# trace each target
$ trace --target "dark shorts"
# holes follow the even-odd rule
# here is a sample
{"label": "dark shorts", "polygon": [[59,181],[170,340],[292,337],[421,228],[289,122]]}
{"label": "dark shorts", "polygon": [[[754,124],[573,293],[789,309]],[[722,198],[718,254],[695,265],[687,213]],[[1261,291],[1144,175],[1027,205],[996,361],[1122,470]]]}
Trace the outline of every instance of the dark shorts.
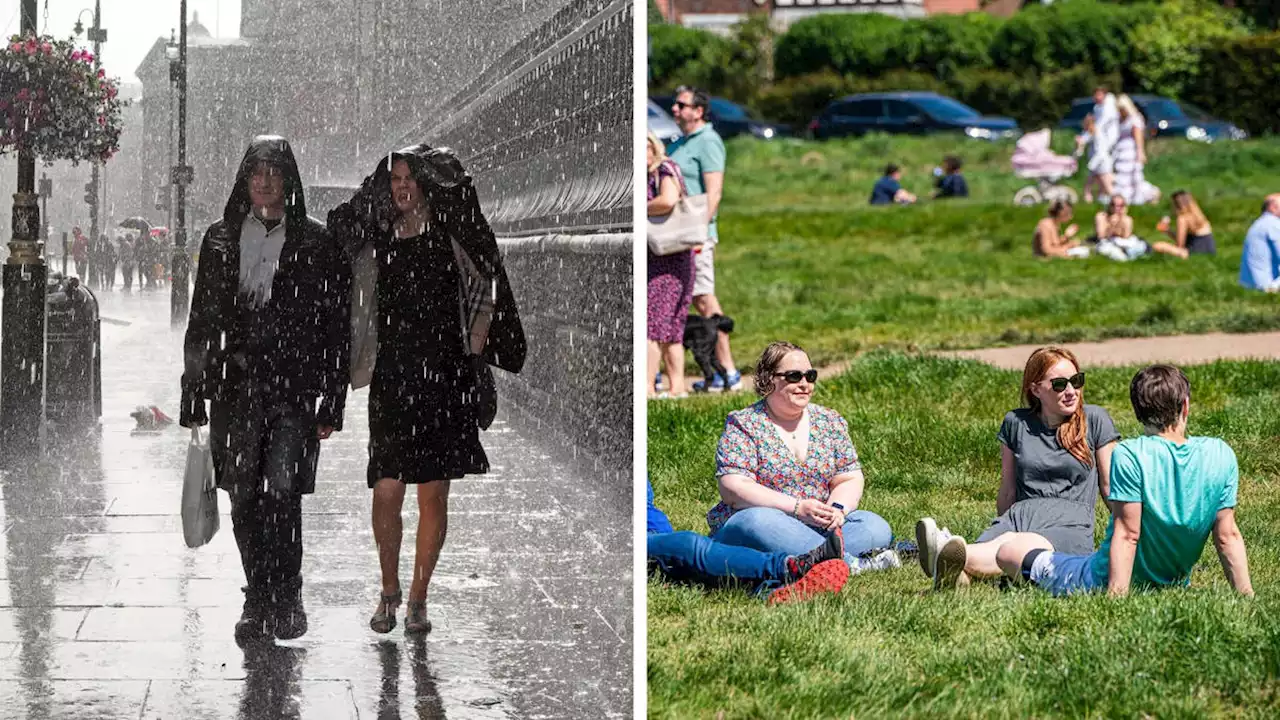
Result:
{"label": "dark shorts", "polygon": [[1212,233],[1199,236],[1188,236],[1186,242],[1186,248],[1190,254],[1201,254],[1216,255],[1216,244]]}
{"label": "dark shorts", "polygon": [[991,525],[977,538],[976,542],[987,542],[1009,532],[1026,532],[1039,534],[1044,537],[1053,545],[1056,552],[1075,554],[1088,554],[1094,551],[1093,536],[1094,515],[1092,508],[1082,503],[1060,499],[1040,498],[1018,501],[1002,515],[994,519]]}

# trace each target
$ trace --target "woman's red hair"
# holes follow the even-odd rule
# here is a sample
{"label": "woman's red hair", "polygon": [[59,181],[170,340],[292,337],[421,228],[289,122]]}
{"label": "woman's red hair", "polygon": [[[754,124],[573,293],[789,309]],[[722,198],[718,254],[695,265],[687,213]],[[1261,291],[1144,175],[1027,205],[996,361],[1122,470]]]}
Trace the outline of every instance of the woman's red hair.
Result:
{"label": "woman's red hair", "polygon": [[[1043,380],[1050,369],[1061,360],[1068,360],[1079,371],[1080,366],[1076,357],[1069,349],[1055,346],[1048,346],[1037,350],[1029,357],[1024,369],[1022,384],[1022,394],[1027,407],[1039,414],[1041,408],[1040,401],[1031,393],[1032,385]],[[1087,421],[1084,410],[1083,393],[1073,415],[1057,429],[1057,438],[1060,446],[1087,467],[1092,467],[1095,462],[1087,441]]]}

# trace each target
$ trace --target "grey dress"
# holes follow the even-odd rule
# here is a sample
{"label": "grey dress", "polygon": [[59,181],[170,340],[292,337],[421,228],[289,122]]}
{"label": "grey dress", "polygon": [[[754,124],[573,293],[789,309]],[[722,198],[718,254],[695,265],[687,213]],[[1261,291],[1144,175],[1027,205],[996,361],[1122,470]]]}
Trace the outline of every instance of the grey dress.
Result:
{"label": "grey dress", "polygon": [[[1034,411],[1024,408],[1008,412],[997,436],[1001,443],[1011,450],[1015,459],[1015,502],[1005,513],[994,519],[990,527],[978,537],[977,542],[989,541],[1007,532],[1032,532],[1042,535],[1053,544],[1055,551],[1074,554],[1093,553],[1094,510],[1098,493],[1098,470],[1095,464],[1087,467],[1059,445],[1055,429],[1048,428]],[[1085,404],[1084,409],[1088,427],[1086,439],[1092,452],[1120,438],[1107,411],[1099,406]]]}

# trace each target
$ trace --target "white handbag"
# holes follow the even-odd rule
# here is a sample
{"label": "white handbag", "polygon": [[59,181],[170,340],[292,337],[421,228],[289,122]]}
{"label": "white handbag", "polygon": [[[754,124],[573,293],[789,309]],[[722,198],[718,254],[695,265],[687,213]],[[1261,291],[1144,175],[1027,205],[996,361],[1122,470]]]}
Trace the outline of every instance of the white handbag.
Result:
{"label": "white handbag", "polygon": [[188,547],[193,548],[199,547],[209,542],[219,529],[219,517],[213,464],[208,430],[200,425],[192,428],[191,441],[189,445],[182,493],[181,510],[184,538]]}
{"label": "white handbag", "polygon": [[652,216],[648,218],[647,229],[647,239],[650,252],[658,256],[662,256],[690,250],[709,241],[708,197],[706,194],[692,196],[682,195],[670,213],[665,216]]}

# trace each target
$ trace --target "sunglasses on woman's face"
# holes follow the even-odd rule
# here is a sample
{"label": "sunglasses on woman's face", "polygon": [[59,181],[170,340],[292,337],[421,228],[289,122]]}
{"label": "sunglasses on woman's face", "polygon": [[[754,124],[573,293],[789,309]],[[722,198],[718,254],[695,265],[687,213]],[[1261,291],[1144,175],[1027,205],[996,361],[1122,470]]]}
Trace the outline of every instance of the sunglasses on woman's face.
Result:
{"label": "sunglasses on woman's face", "polygon": [[812,384],[815,383],[818,377],[818,372],[815,368],[804,371],[795,370],[779,373],[774,373],[772,377],[783,377],[788,384],[792,384],[799,383],[802,379]]}
{"label": "sunglasses on woman's face", "polygon": [[1069,383],[1074,389],[1081,389],[1085,384],[1085,372],[1080,372],[1068,378],[1064,377],[1053,378],[1048,381],[1052,389],[1058,393],[1062,393]]}

